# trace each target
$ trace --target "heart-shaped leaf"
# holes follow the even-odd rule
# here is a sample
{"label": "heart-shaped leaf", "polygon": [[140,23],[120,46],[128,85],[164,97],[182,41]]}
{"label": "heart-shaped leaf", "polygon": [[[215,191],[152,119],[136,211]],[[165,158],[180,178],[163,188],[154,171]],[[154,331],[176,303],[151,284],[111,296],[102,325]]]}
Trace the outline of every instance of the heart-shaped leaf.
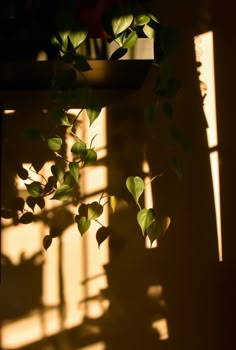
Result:
{"label": "heart-shaped leaf", "polygon": [[115,36],[126,30],[131,24],[133,20],[133,15],[131,14],[125,14],[127,15],[117,16],[112,19],[112,29]]}
{"label": "heart-shaped leaf", "polygon": [[51,167],[51,171],[52,173],[55,177],[57,181],[59,181],[60,184],[62,184],[64,180],[64,170],[61,166],[57,165],[52,165]]}
{"label": "heart-shaped leaf", "polygon": [[84,203],[82,203],[79,207],[78,212],[80,215],[81,216],[89,217],[88,216],[88,205]]}
{"label": "heart-shaped leaf", "polygon": [[59,137],[51,137],[53,138],[48,138],[47,141],[48,147],[53,151],[57,151],[61,149],[62,143],[62,139]]}
{"label": "heart-shaped leaf", "polygon": [[144,190],[144,183],[142,179],[139,177],[137,176],[133,177],[131,176],[127,178],[126,182],[126,186],[129,191],[133,196],[136,202],[137,204],[139,199]]}
{"label": "heart-shaped leaf", "polygon": [[87,36],[88,32],[86,30],[80,31],[70,32],[68,36],[70,41],[74,48],[77,48],[80,44],[84,42]]}
{"label": "heart-shaped leaf", "polygon": [[144,236],[145,236],[145,232],[148,227],[150,226],[153,221],[155,217],[155,213],[153,209],[144,209],[146,208],[142,209],[138,212],[137,217],[138,222]]}
{"label": "heart-shaped leaf", "polygon": [[146,24],[145,24],[143,28],[143,31],[146,36],[151,39],[154,39],[155,37],[155,32],[153,28]]}
{"label": "heart-shaped leaf", "polygon": [[88,219],[90,220],[98,218],[103,212],[103,207],[102,205],[95,201],[96,202],[92,202],[92,203],[87,205],[88,209]]}
{"label": "heart-shaped leaf", "polygon": [[35,198],[35,197],[39,197],[42,194],[43,190],[40,182],[36,181],[35,181],[30,184],[25,184],[26,187],[28,192],[31,196]]}
{"label": "heart-shaped leaf", "polygon": [[130,33],[126,39],[123,44],[123,48],[126,49],[127,49],[134,46],[136,44],[138,37],[137,33],[134,31]]}
{"label": "heart-shaped leaf", "polygon": [[94,149],[89,148],[91,149],[87,149],[87,151],[85,155],[83,160],[84,162],[83,166],[93,165],[96,162],[97,158],[97,154],[94,150]]}
{"label": "heart-shaped leaf", "polygon": [[135,28],[137,26],[141,26],[146,24],[149,23],[150,19],[150,17],[144,14],[138,14],[134,16],[134,24]]}
{"label": "heart-shaped leaf", "polygon": [[72,145],[71,150],[71,152],[81,157],[85,156],[86,152],[86,144],[82,141],[81,140],[76,142]]}
{"label": "heart-shaped leaf", "polygon": [[91,224],[91,222],[87,217],[83,216],[79,216],[76,220],[78,229],[81,235],[82,236],[89,228]]}
{"label": "heart-shaped leaf", "polygon": [[111,232],[109,228],[110,227],[105,227],[103,226],[99,228],[96,233],[96,238],[98,245],[99,248],[100,246],[109,236]]}
{"label": "heart-shaped leaf", "polygon": [[66,200],[71,196],[71,192],[72,190],[70,186],[66,184],[62,185],[60,188],[59,187],[56,191],[54,195],[51,199],[61,200],[63,200],[61,201]]}
{"label": "heart-shaped leaf", "polygon": [[159,221],[153,221],[147,228],[147,234],[150,240],[151,244],[152,246],[152,244],[155,240],[160,238],[163,232],[161,224]]}

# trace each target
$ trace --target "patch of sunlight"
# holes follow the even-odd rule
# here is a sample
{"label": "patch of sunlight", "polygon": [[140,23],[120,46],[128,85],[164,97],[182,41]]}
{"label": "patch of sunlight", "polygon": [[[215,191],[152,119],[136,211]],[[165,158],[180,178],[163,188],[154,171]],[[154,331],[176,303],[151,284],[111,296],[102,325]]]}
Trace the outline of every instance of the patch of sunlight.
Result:
{"label": "patch of sunlight", "polygon": [[105,348],[105,343],[101,342],[98,342],[98,343],[88,346],[77,349],[78,350],[105,350],[106,346]]}
{"label": "patch of sunlight", "polygon": [[218,249],[219,261],[223,261],[222,244],[221,221],[220,192],[219,171],[219,156],[218,151],[211,152],[211,148],[218,147],[217,128],[217,121],[215,97],[215,85],[214,64],[213,33],[214,32],[210,31],[197,36],[194,39],[196,55],[196,60],[202,64],[198,69],[199,72],[200,86],[203,86],[202,93],[205,97],[203,106],[208,125],[207,132],[208,143],[210,152],[210,158],[215,204],[216,219],[218,242]]}
{"label": "patch of sunlight", "polygon": [[[101,226],[94,221],[89,230],[82,239],[75,224],[68,227],[60,238],[55,238],[47,252],[43,252],[42,303],[42,310],[37,309],[22,317],[17,320],[3,322],[1,332],[2,348],[15,348],[29,344],[41,339],[46,336],[60,332],[62,327],[69,328],[81,324],[85,316],[93,318],[101,316],[107,304],[101,296],[101,290],[107,289],[107,280],[102,266],[108,262],[108,242],[104,242],[99,249],[95,237],[96,230]],[[27,257],[38,251],[42,250],[42,238],[49,232],[49,228],[42,222],[36,222],[29,225],[7,226],[2,231],[2,252],[8,256],[15,264],[19,263],[22,253]],[[91,202],[99,199],[103,191],[107,186],[107,170],[105,165],[84,168],[81,178],[81,192],[86,198],[86,202]],[[91,127],[88,127],[88,118],[84,112],[83,121],[78,131],[82,140],[86,141],[89,145],[94,135],[98,135],[94,140],[92,145],[98,150],[98,159],[105,157],[107,153],[106,144],[106,111],[104,108],[101,114]],[[33,174],[38,181],[42,180],[41,174],[46,177],[50,176],[50,169],[51,163],[47,163],[40,172],[41,175]],[[27,192],[23,181],[18,178],[16,180],[20,196],[27,198]],[[104,225],[108,226],[108,209],[105,205],[103,216],[98,220]],[[105,347],[103,343],[97,343],[92,346],[83,348],[89,350],[103,350]],[[64,313],[63,318],[60,309],[62,287],[65,301]],[[62,257],[62,286],[60,286],[59,264]],[[50,210],[60,205],[60,201],[50,201]],[[77,209],[69,205],[68,209],[76,216]],[[70,141],[68,137],[68,157],[72,157],[70,150]],[[23,164],[26,169],[30,168],[31,164]],[[79,112],[75,109],[74,114]]]}

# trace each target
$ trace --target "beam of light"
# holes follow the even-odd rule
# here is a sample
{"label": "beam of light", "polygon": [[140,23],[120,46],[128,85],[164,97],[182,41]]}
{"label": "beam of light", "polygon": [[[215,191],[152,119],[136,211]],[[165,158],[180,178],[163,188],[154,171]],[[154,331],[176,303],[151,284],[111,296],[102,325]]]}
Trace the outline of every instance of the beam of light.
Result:
{"label": "beam of light", "polygon": [[203,105],[204,111],[208,125],[207,132],[208,144],[210,152],[210,160],[212,177],[214,196],[216,219],[217,232],[219,261],[223,261],[222,246],[221,217],[220,196],[219,167],[219,156],[218,151],[211,152],[211,148],[218,146],[217,129],[217,121],[215,97],[215,87],[213,43],[213,32],[210,31],[197,36],[194,39],[196,55],[196,60],[202,64],[198,69],[199,73],[200,85],[203,95],[205,95]]}

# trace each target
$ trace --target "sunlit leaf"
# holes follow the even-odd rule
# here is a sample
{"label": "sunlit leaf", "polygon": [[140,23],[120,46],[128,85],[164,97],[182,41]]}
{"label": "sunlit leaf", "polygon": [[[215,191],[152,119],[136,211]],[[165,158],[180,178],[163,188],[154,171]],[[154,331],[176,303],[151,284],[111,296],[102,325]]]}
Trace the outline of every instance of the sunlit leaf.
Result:
{"label": "sunlit leaf", "polygon": [[158,239],[162,236],[163,230],[160,222],[158,221],[153,221],[147,228],[147,234],[150,240],[151,244],[151,246],[153,242]]}
{"label": "sunlit leaf", "polygon": [[71,174],[74,178],[76,182],[78,181],[80,170],[79,166],[77,162],[70,162],[69,165],[69,169]]}
{"label": "sunlit leaf", "polygon": [[60,184],[62,184],[64,180],[64,170],[61,166],[57,165],[52,165],[51,167],[51,171],[52,173]]}
{"label": "sunlit leaf", "polygon": [[79,231],[81,235],[81,236],[88,230],[91,224],[91,222],[87,217],[83,216],[79,216],[79,217],[76,222],[77,222],[77,226]]}
{"label": "sunlit leaf", "polygon": [[28,224],[32,222],[33,220],[34,222],[34,216],[32,212],[26,212],[20,217],[19,222],[19,223]]}
{"label": "sunlit leaf", "polygon": [[141,26],[149,23],[150,19],[151,18],[147,15],[143,14],[138,14],[134,16],[134,24],[135,28],[137,26]]}
{"label": "sunlit leaf", "polygon": [[110,196],[110,201],[109,202],[113,212],[114,214],[117,204],[118,200],[117,202],[117,197],[115,196]]}
{"label": "sunlit leaf", "polygon": [[144,190],[144,183],[142,179],[139,177],[137,176],[133,177],[131,176],[127,178],[126,182],[126,186],[129,191],[133,196],[136,202],[137,204],[139,199]]}
{"label": "sunlit leaf", "polygon": [[99,248],[100,246],[109,236],[111,232],[109,227],[105,227],[103,226],[99,228],[96,233],[96,238],[98,245]]}
{"label": "sunlit leaf", "polygon": [[81,140],[76,142],[72,145],[71,150],[71,152],[81,157],[83,157],[86,153],[86,144],[82,141]]}
{"label": "sunlit leaf", "polygon": [[131,14],[125,14],[127,15],[123,15],[115,17],[112,20],[112,29],[115,36],[126,30],[128,28],[129,28],[133,20],[133,15]]}
{"label": "sunlit leaf", "polygon": [[103,206],[97,202],[95,202],[97,201],[93,202],[87,205],[88,209],[88,219],[90,220],[98,218],[103,212]]}
{"label": "sunlit leaf", "polygon": [[127,49],[134,46],[136,44],[138,37],[137,33],[134,31],[130,33],[126,39],[123,44],[123,48],[126,49]]}
{"label": "sunlit leaf", "polygon": [[25,184],[26,187],[29,194],[33,197],[39,197],[42,193],[43,191],[41,183],[37,181],[35,181],[30,184]]}
{"label": "sunlit leaf", "polygon": [[143,30],[144,34],[149,38],[154,39],[155,37],[155,30],[153,28],[146,24],[145,26],[144,24]]}
{"label": "sunlit leaf", "polygon": [[84,166],[92,165],[96,162],[97,158],[97,154],[94,150],[94,149],[89,148],[91,149],[87,149],[87,151],[83,159],[84,162]]}
{"label": "sunlit leaf", "polygon": [[95,120],[96,120],[99,115],[101,111],[101,108],[98,104],[97,107],[94,103],[94,105],[89,108],[88,106],[86,109],[86,110],[90,123],[90,127]]}
{"label": "sunlit leaf", "polygon": [[48,138],[47,141],[48,147],[53,151],[57,151],[61,149],[62,143],[62,139],[59,137],[55,137],[51,138]]}
{"label": "sunlit leaf", "polygon": [[142,209],[138,212],[137,217],[138,223],[141,228],[143,234],[145,237],[145,232],[146,230],[153,221],[155,217],[155,213],[153,209],[144,209],[146,208]]}
{"label": "sunlit leaf", "polygon": [[53,197],[52,198],[52,199],[64,201],[62,200],[68,200],[66,199],[70,198],[72,189],[71,188],[69,185],[65,184],[63,185],[55,191],[55,193]]}
{"label": "sunlit leaf", "polygon": [[80,45],[80,44],[84,42],[87,36],[88,32],[86,30],[82,30],[80,31],[70,32],[68,36],[70,41],[75,49],[76,48]]}
{"label": "sunlit leaf", "polygon": [[158,20],[153,14],[149,13],[148,15],[154,22],[158,24],[160,22]]}
{"label": "sunlit leaf", "polygon": [[43,239],[43,246],[46,251],[50,246],[52,242],[52,237],[49,235],[45,235]]}

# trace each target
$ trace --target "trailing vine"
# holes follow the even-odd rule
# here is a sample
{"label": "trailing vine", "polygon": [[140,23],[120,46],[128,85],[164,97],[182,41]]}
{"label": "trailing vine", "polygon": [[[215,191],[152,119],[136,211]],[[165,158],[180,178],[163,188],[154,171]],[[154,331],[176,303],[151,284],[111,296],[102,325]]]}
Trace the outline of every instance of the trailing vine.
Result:
{"label": "trailing vine", "polygon": [[[73,203],[77,211],[74,215],[74,221],[82,237],[87,232],[94,220],[99,226],[96,233],[96,239],[99,247],[108,238],[111,233],[109,228],[100,223],[99,218],[103,215],[105,205],[109,205],[114,212],[116,205],[116,198],[111,195],[102,194],[98,200],[88,203],[81,201],[79,190],[79,183],[82,170],[86,167],[95,165],[97,160],[97,153],[93,145],[93,139],[88,145],[78,136],[77,131],[82,111],[86,111],[90,127],[99,116],[102,108],[102,103],[97,96],[95,91],[90,87],[84,73],[92,69],[86,57],[81,49],[88,41],[88,29],[84,28],[73,30],[60,31],[53,37],[52,42],[59,52],[55,70],[55,74],[52,83],[52,107],[49,111],[50,127],[47,134],[43,134],[34,130],[29,131],[32,137],[38,136],[55,155],[57,159],[50,169],[51,175],[47,178],[40,174],[41,168],[27,170],[22,166],[18,172],[18,176],[24,181],[28,196],[25,200],[18,197],[16,208],[20,213],[18,223],[29,224],[35,220],[34,210],[37,205],[42,211],[45,207],[46,198],[60,201],[64,203]],[[157,18],[148,12],[137,12],[132,8],[119,6],[104,13],[103,20],[105,39],[107,43],[115,42],[117,47],[109,58],[110,60],[119,59],[131,48],[135,45],[140,37],[153,39],[159,56],[154,62],[158,69],[157,95],[169,94],[170,88],[176,91],[177,85],[165,71],[164,57],[160,55],[160,26]],[[170,218],[166,217],[162,220],[158,219],[153,208],[141,207],[140,198],[145,189],[144,180],[137,176],[129,176],[126,181],[126,187],[131,194],[137,206],[137,221],[143,237],[148,237],[151,243],[160,239],[168,228],[170,223]],[[43,239],[43,247],[48,250],[56,234],[50,231]],[[65,155],[66,144],[64,135],[70,135],[74,140],[70,150],[70,156]],[[170,103],[165,99],[162,108],[168,117],[172,118],[173,111]],[[81,105],[80,112],[75,116],[71,116],[70,109],[75,105]],[[2,214],[3,218],[12,218],[12,210],[2,208]],[[83,87],[77,87],[77,79],[83,80]],[[37,174],[37,180],[33,176]]]}

